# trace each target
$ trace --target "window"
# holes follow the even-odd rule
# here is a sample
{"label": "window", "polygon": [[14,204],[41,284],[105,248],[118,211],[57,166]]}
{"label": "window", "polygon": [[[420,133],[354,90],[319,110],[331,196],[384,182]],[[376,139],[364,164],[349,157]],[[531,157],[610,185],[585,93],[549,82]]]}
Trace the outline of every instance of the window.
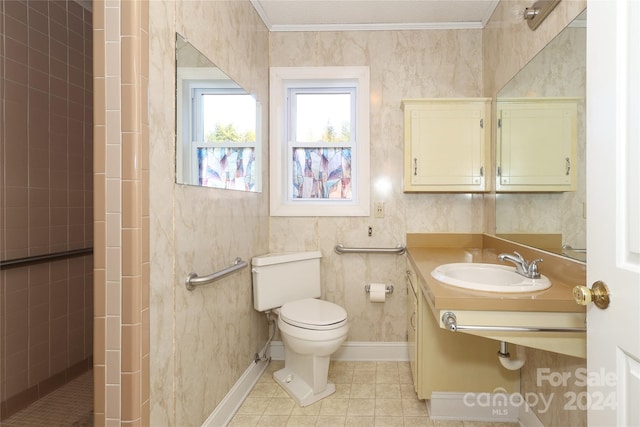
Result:
{"label": "window", "polygon": [[218,70],[181,68],[179,72],[178,99],[182,102],[178,120],[177,176],[179,182],[193,185],[249,191],[260,191],[259,136],[260,110],[255,98]]}
{"label": "window", "polygon": [[271,68],[271,145],[270,150],[271,216],[369,216],[369,70],[365,67],[320,67],[282,68]]}

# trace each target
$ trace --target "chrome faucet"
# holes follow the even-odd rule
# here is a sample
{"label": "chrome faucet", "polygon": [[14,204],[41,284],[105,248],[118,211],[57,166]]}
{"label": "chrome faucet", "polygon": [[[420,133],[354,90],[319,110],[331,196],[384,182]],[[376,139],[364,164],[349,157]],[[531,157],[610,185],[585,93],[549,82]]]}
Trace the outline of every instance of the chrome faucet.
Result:
{"label": "chrome faucet", "polygon": [[530,262],[530,263],[526,261],[522,255],[514,251],[515,256],[507,253],[503,253],[498,256],[498,259],[503,262],[508,261],[513,263],[516,267],[516,272],[521,275],[528,278],[536,279],[540,278],[540,274],[538,270],[538,263],[544,261],[541,259],[536,259]]}

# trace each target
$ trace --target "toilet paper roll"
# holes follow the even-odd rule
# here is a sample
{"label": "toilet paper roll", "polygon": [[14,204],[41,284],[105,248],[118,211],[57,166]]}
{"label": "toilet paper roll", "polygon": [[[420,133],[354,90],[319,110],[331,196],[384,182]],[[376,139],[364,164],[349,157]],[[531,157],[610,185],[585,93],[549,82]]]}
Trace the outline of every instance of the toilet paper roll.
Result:
{"label": "toilet paper roll", "polygon": [[386,285],[383,283],[370,283],[370,287],[369,296],[371,302],[380,302],[384,303],[386,298]]}

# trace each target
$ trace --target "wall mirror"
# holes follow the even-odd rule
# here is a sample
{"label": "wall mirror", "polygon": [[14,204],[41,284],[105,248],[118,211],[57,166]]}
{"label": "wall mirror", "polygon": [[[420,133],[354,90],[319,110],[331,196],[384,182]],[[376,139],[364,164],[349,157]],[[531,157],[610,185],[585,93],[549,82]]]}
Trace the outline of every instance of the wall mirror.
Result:
{"label": "wall mirror", "polygon": [[547,192],[497,192],[496,197],[496,235],[514,241],[584,261],[586,260],[586,222],[585,109],[586,62],[586,11],[584,11],[525,66],[498,92],[496,102],[499,106],[501,100],[514,99],[555,98],[570,98],[576,100],[577,107],[576,124],[576,153],[570,167],[575,169],[575,189],[569,191]]}
{"label": "wall mirror", "polygon": [[261,191],[261,165],[260,105],[256,98],[228,76],[209,59],[179,34],[176,34],[176,182],[182,184],[255,192]]}

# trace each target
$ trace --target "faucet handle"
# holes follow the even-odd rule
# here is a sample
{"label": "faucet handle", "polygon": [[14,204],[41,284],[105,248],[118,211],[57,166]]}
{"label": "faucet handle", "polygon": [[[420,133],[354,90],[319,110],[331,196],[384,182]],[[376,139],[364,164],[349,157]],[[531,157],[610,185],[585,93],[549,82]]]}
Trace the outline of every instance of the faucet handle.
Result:
{"label": "faucet handle", "polygon": [[532,261],[531,262],[529,266],[529,274],[530,278],[538,279],[540,276],[538,269],[538,263],[543,262],[543,259],[539,258]]}
{"label": "faucet handle", "polygon": [[522,270],[526,273],[524,274],[528,274],[530,267],[529,263],[526,260],[519,252],[515,251],[514,252],[514,253],[518,258],[520,261],[522,265]]}
{"label": "faucet handle", "polygon": [[526,264],[526,260],[525,259],[519,252],[515,251],[514,250],[514,254],[519,258],[519,260]]}

